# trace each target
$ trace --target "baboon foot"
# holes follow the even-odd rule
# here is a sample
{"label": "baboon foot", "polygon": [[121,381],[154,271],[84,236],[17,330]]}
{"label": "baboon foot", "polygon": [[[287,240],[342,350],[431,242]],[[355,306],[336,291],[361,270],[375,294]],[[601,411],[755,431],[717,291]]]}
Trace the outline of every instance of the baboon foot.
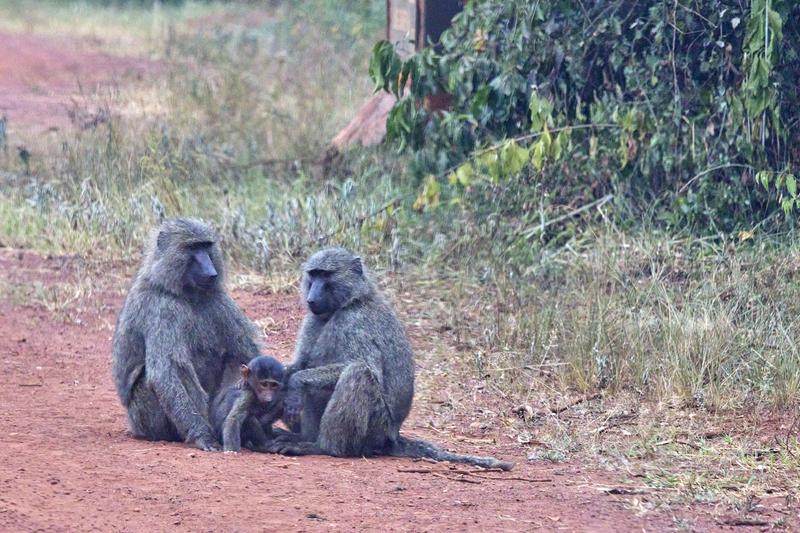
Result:
{"label": "baboon foot", "polygon": [[278,435],[267,444],[274,444],[281,445],[295,443],[303,441],[302,435],[299,433],[293,433],[288,432]]}
{"label": "baboon foot", "polygon": [[317,455],[323,454],[321,450],[315,442],[302,441],[291,443],[277,443],[273,440],[268,446],[270,452],[290,456]]}
{"label": "baboon foot", "polygon": [[194,445],[198,448],[204,451],[208,451],[213,452],[220,451],[221,447],[218,441],[214,438],[205,436],[201,436],[194,441]]}

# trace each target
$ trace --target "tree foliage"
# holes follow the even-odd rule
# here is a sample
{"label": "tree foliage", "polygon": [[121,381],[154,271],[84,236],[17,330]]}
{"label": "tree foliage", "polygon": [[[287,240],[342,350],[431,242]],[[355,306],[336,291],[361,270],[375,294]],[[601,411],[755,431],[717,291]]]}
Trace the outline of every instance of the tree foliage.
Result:
{"label": "tree foliage", "polygon": [[[430,47],[402,62],[389,42],[380,42],[375,47],[370,71],[377,88],[392,92],[399,98],[387,121],[388,141],[412,153],[417,173],[449,178],[450,186],[463,187],[482,179],[493,183],[505,179],[549,180],[561,191],[599,198],[611,192],[640,204],[668,197],[669,217],[729,227],[770,211],[776,198],[787,213],[797,207],[794,169],[800,157],[798,150],[800,109],[800,6],[790,0],[715,0],[709,1],[615,0],[530,2],[523,0],[478,0],[467,3],[437,47]],[[431,98],[447,94],[451,105],[445,110],[431,110]]]}

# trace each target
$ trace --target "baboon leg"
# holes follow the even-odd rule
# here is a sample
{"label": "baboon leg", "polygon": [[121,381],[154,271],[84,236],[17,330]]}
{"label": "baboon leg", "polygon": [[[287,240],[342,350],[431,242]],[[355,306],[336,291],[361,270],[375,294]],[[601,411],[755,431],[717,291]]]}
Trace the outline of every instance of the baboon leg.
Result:
{"label": "baboon leg", "polygon": [[321,419],[331,396],[330,392],[315,390],[311,389],[304,393],[304,406],[301,418],[301,430],[302,440],[312,442],[316,441],[319,434]]}
{"label": "baboon leg", "polygon": [[150,440],[183,441],[172,422],[170,421],[152,390],[140,383],[131,391],[131,401],[128,407],[128,418],[130,430],[134,436]]}
{"label": "baboon leg", "polygon": [[[300,421],[299,428],[293,426],[289,426],[293,429],[299,429],[299,432],[288,432],[281,430],[271,442],[271,451],[278,453],[282,453],[283,445],[302,442],[313,442],[317,439],[320,429],[320,421],[331,394],[320,391],[315,391],[311,390],[303,394],[303,409]],[[305,455],[303,454],[292,454],[295,455]]]}
{"label": "baboon leg", "polygon": [[279,445],[276,447],[270,447],[269,450],[275,453],[280,453],[284,455],[293,456],[316,455],[321,455],[324,453],[317,444],[313,442],[302,441],[296,443],[283,445]]}
{"label": "baboon leg", "polygon": [[304,441],[304,439],[301,433],[288,432],[283,430],[279,430],[273,427],[273,431],[277,431],[276,435],[275,435],[270,444],[272,445],[275,450],[282,445],[289,443],[294,443]]}
{"label": "baboon leg", "polygon": [[[333,364],[295,372],[288,381],[288,388],[284,402],[283,419],[292,431],[299,431],[304,441],[315,441],[318,435],[321,417],[332,394],[345,364]],[[299,396],[302,409],[298,424],[297,396]]]}
{"label": "baboon leg", "polygon": [[250,445],[250,448],[256,451],[265,451],[268,438],[262,426],[255,417],[250,416],[246,419],[243,425],[242,430],[245,442],[249,441]]}
{"label": "baboon leg", "polygon": [[364,362],[357,362],[349,365],[342,373],[332,396],[322,417],[319,436],[317,442],[323,452],[335,456],[354,456],[371,455],[385,445],[391,424],[391,419],[382,396],[382,392],[374,374]]}
{"label": "baboon leg", "polygon": [[250,418],[248,412],[250,406],[255,400],[253,393],[248,388],[235,400],[222,425],[222,438],[223,448],[225,452],[239,452],[243,439],[246,443],[248,426],[246,424],[247,420]]}

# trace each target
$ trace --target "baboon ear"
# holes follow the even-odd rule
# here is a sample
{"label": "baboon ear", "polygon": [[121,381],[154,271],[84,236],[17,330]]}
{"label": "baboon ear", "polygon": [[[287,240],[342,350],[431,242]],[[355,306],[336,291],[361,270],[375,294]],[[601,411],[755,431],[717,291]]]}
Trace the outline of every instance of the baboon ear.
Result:
{"label": "baboon ear", "polygon": [[248,366],[244,364],[240,365],[240,370],[242,378],[247,379],[248,379],[250,374],[250,370]]}
{"label": "baboon ear", "polygon": [[360,257],[354,257],[351,263],[351,267],[354,272],[360,275],[364,274],[363,273],[363,268],[362,264],[361,259]]}
{"label": "baboon ear", "polygon": [[164,231],[160,231],[157,237],[157,250],[162,251],[166,248],[168,239],[168,235]]}

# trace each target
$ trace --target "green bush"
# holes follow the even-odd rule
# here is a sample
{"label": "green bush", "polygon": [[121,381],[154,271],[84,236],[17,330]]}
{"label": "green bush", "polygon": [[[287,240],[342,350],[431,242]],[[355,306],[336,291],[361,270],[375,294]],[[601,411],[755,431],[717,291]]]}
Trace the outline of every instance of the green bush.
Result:
{"label": "green bush", "polygon": [[[468,158],[474,162],[450,180],[461,185],[486,177],[496,181],[503,174],[550,184],[557,196],[600,198],[610,192],[625,198],[637,212],[652,201],[668,199],[663,215],[671,222],[690,222],[728,230],[774,211],[776,197],[787,214],[795,208],[796,188],[793,173],[800,155],[797,151],[800,89],[800,6],[790,1],[754,0],[748,4],[731,0],[677,2],[620,0],[530,2],[523,0],[469,2],[435,49],[430,46],[403,64],[386,41],[376,45],[370,71],[378,87],[401,95],[387,122],[389,140],[403,150],[412,150],[418,175],[433,173],[440,178]],[[431,96],[449,94],[452,103],[447,111],[428,110]],[[411,78],[411,90],[403,96],[400,89]]]}

